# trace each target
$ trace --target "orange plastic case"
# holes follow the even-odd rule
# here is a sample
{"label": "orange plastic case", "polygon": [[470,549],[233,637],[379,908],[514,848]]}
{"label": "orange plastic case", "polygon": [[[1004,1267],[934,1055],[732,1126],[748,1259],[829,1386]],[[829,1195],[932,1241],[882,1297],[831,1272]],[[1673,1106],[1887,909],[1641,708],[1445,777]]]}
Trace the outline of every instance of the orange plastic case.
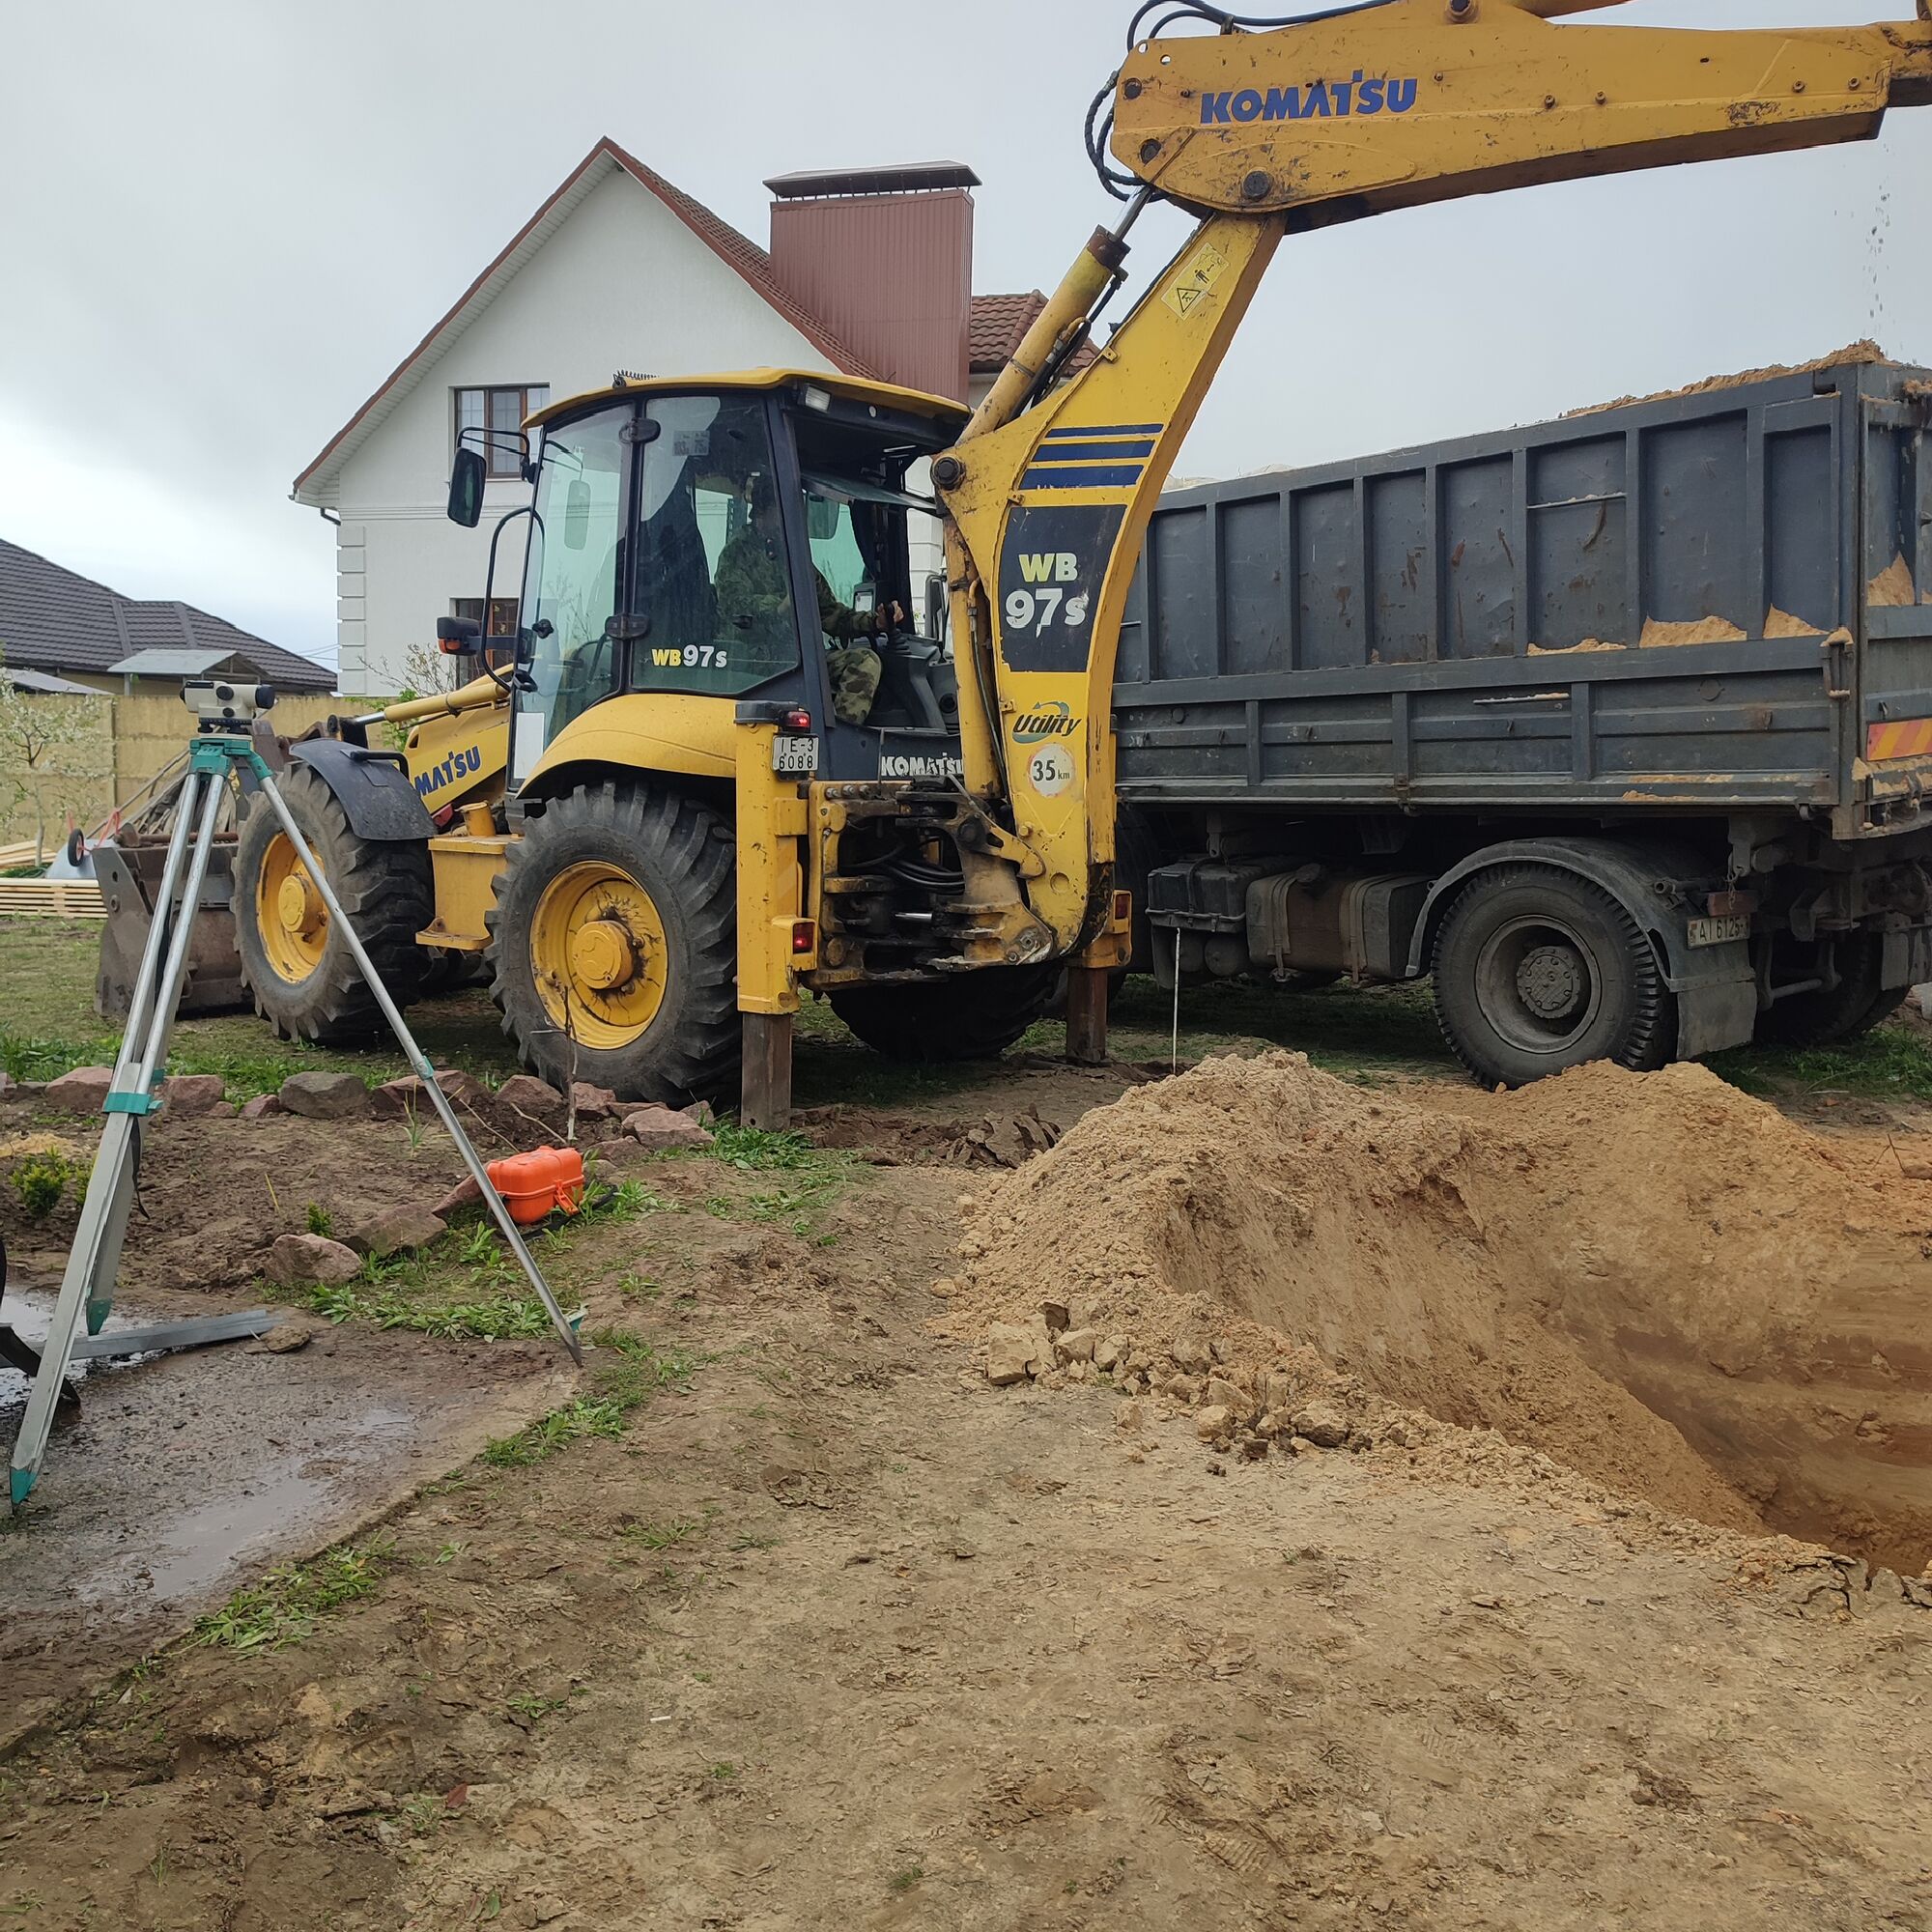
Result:
{"label": "orange plastic case", "polygon": [[586,1182],[581,1151],[574,1149],[546,1148],[490,1162],[486,1170],[494,1186],[503,1199],[513,1219],[520,1225],[533,1225],[558,1209],[570,1214],[579,1210]]}

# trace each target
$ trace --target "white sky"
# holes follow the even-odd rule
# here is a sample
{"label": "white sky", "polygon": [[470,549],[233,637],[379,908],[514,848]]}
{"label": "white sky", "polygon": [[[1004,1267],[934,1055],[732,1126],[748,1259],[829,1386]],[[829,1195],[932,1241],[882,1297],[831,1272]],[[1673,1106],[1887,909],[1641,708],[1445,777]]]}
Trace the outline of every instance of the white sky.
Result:
{"label": "white sky", "polygon": [[[185,598],[290,647],[333,660],[332,542],[320,518],[286,501],[293,477],[604,132],[762,242],[766,176],[805,168],[956,157],[979,171],[977,288],[1048,287],[1112,205],[1090,177],[1079,138],[1086,103],[1118,60],[1130,0],[337,0],[326,7],[259,0],[0,0],[0,534],[138,596]],[[1559,186],[1422,210],[1287,243],[1179,464],[1197,477],[1330,459],[1545,417],[1574,406],[1828,352],[1868,333],[1903,358],[1932,362],[1932,251],[1914,240],[1932,169],[1932,113],[1895,113],[1878,143]],[[1911,0],[1635,0],[1596,22],[1700,26],[1821,25],[1911,14]],[[1157,209],[1138,229],[1135,267],[1155,267],[1185,232],[1182,216]]]}

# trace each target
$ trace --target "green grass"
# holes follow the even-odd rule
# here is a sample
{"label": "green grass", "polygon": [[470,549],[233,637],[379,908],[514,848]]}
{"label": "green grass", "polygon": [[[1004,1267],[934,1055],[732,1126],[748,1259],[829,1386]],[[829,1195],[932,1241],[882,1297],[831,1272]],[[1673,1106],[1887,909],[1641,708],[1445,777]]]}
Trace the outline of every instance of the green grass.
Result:
{"label": "green grass", "polygon": [[591,1338],[595,1347],[610,1356],[593,1367],[587,1391],[512,1435],[492,1440],[482,1453],[482,1462],[498,1468],[526,1467],[542,1462],[574,1443],[594,1438],[618,1439],[625,1432],[628,1416],[664,1387],[684,1386],[698,1365],[696,1358],[679,1351],[661,1352],[638,1336],[607,1328]]}
{"label": "green grass", "polygon": [[259,1582],[235,1593],[222,1607],[198,1619],[188,1639],[191,1644],[219,1646],[240,1651],[274,1650],[311,1636],[323,1617],[375,1590],[392,1555],[388,1542],[379,1539],[357,1546],[335,1548],[304,1564],[277,1566]]}
{"label": "green grass", "polygon": [[1817,1093],[1840,1092],[1861,1097],[1898,1100],[1932,1101],[1932,1039],[1904,1024],[1881,1025],[1865,1037],[1840,1046],[1803,1048],[1762,1046],[1734,1050],[1712,1057],[1710,1065],[1724,1080],[1747,1093],[1770,1099],[1794,1089]]}

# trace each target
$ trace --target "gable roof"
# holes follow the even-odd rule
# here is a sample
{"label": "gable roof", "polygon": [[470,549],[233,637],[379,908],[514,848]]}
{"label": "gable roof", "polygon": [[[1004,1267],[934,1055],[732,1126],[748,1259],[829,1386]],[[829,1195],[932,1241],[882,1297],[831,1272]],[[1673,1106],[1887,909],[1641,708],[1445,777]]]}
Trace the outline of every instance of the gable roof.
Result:
{"label": "gable roof", "polygon": [[[976,376],[995,376],[1004,368],[1047,302],[1040,290],[1017,294],[974,295],[969,314],[969,372]],[[1069,373],[1076,373],[1094,361],[1094,352],[1091,342],[1083,346],[1071,361]]]}
{"label": "gable roof", "polygon": [[447,345],[496,297],[597,185],[614,172],[623,172],[653,195],[837,368],[846,374],[876,379],[878,372],[785,292],[775,274],[769,254],[704,206],[605,136],[600,141],[296,479],[291,495],[298,502],[320,506],[325,489],[346,460],[416,384]]}
{"label": "gable roof", "polygon": [[0,657],[9,665],[41,671],[108,673],[136,654],[147,651],[213,653],[217,662],[238,655],[281,690],[327,693],[335,688],[335,674],[317,663],[270,643],[195,607],[178,601],[133,600],[29,551],[0,539]]}

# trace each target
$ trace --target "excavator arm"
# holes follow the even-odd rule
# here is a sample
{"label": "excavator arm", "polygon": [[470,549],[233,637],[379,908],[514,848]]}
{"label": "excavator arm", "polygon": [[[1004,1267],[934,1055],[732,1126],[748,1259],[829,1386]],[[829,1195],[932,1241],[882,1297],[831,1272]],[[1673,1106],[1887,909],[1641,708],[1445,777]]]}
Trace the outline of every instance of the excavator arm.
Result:
{"label": "excavator arm", "polygon": [[[1554,23],[1619,0],[1379,0],[1321,18],[1255,30],[1196,0],[1176,0],[1164,15],[1207,18],[1219,33],[1136,40],[1110,86],[1114,168],[1094,150],[1109,184],[1131,197],[1124,220],[1091,240],[933,476],[944,506],[967,788],[985,811],[972,849],[962,853],[971,921],[961,965],[1070,957],[1094,970],[1121,961],[1121,923],[1113,897],[1114,776],[1110,701],[1126,595],[1149,519],[1187,431],[1280,240],[1297,231],[1465,195],[1695,160],[1775,152],[1874,136],[1889,106],[1932,104],[1932,0],[1918,0],[1917,21],[1805,31],[1696,31]],[[1199,213],[1201,224],[1087,366],[1065,377],[1100,305],[1119,284],[1128,227],[1154,196]]]}

